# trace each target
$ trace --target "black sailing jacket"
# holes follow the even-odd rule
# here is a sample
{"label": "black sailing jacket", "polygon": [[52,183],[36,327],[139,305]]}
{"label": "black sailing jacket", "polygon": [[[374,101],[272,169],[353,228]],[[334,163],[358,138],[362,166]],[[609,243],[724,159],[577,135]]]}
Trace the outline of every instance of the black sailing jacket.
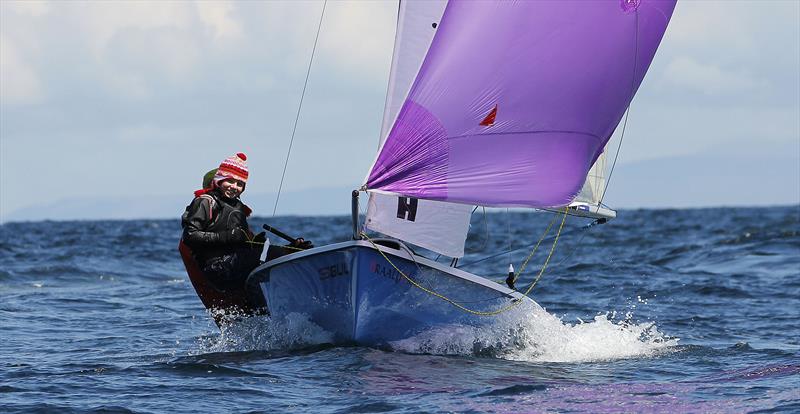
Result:
{"label": "black sailing jacket", "polygon": [[[261,251],[255,252],[242,241],[230,242],[230,234],[232,229],[238,229],[246,234],[248,239],[252,237],[247,221],[246,216],[249,209],[238,199],[227,199],[217,190],[213,190],[195,198],[186,209],[182,217],[183,234],[182,239],[192,250],[197,261],[203,271],[210,277],[228,279],[235,276],[243,277],[247,275],[236,275],[232,273],[248,272],[250,267],[258,264],[257,258]],[[255,254],[255,263],[250,261]]]}

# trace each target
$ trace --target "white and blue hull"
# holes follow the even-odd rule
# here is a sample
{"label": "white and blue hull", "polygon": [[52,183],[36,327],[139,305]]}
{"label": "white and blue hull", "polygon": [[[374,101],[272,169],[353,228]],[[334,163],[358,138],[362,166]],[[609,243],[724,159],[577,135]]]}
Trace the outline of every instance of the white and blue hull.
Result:
{"label": "white and blue hull", "polygon": [[379,345],[413,336],[430,329],[450,325],[480,326],[491,323],[494,317],[469,312],[412,284],[397,269],[422,286],[446,297],[468,309],[480,312],[491,312],[508,306],[515,300],[531,300],[500,284],[412,254],[405,249],[377,246],[381,253],[369,242],[360,240],[340,243],[296,253],[270,261],[253,271],[248,280],[248,294],[275,318],[295,313],[307,315],[311,321],[333,335],[335,342],[368,345]]}

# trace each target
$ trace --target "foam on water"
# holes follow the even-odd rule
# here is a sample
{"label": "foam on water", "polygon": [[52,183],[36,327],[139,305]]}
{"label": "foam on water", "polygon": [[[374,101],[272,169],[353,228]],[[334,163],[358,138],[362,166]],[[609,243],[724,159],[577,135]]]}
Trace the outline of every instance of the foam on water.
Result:
{"label": "foam on water", "polygon": [[333,342],[333,335],[310,321],[307,315],[296,313],[291,313],[282,318],[277,318],[265,316],[257,316],[244,318],[227,315],[227,321],[221,325],[219,335],[201,339],[199,353],[224,352],[238,352],[260,350],[266,351],[298,349],[314,345],[329,343]]}
{"label": "foam on water", "polygon": [[670,338],[659,332],[654,323],[630,323],[628,314],[625,321],[616,322],[608,314],[596,316],[592,322],[566,323],[534,303],[527,304],[501,315],[491,325],[480,327],[459,325],[436,328],[407,339],[391,343],[394,349],[406,352],[452,355],[488,355],[513,360],[537,362],[574,362],[608,360],[636,357],[651,356],[677,345],[678,338]]}
{"label": "foam on water", "polygon": [[[549,313],[538,305],[531,302],[503,314],[492,317],[494,321],[487,326],[452,325],[431,329],[409,338],[390,343],[390,348],[401,352],[438,355],[487,356],[520,361],[543,362],[574,362],[608,360],[655,355],[677,345],[679,339],[667,337],[657,329],[654,323],[631,323],[629,313],[623,321],[614,321],[615,314],[598,315],[590,322],[567,323]],[[222,325],[219,336],[207,337],[201,341],[200,352],[235,352],[259,350],[291,350],[333,342],[334,336],[309,320],[306,314],[292,313],[281,319],[265,316],[242,318],[234,317]]]}

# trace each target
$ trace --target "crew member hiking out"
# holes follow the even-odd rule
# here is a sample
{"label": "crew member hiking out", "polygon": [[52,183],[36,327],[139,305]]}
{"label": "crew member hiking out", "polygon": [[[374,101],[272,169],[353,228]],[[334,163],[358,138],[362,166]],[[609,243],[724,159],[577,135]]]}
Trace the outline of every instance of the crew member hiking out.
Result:
{"label": "crew member hiking out", "polygon": [[247,218],[252,210],[239,199],[245,188],[249,173],[245,154],[239,153],[224,160],[214,174],[208,187],[195,191],[195,197],[182,216],[183,242],[191,248],[194,257],[202,271],[214,287],[220,290],[225,290],[242,287],[247,276],[260,263],[259,258],[266,238],[263,232],[256,235],[249,228]]}
{"label": "crew member hiking out", "polygon": [[[236,295],[240,294],[249,273],[261,263],[259,258],[266,242],[266,237],[264,231],[256,235],[250,230],[247,220],[252,210],[240,201],[240,196],[244,192],[249,174],[245,154],[239,153],[224,160],[217,169],[213,169],[204,175],[202,189],[195,191],[195,197],[182,216],[182,243],[191,249],[183,254],[189,252],[202,273],[201,279],[206,281],[215,289]],[[302,238],[291,239],[291,243],[285,246],[271,245],[266,259],[270,260],[286,254],[313,247],[312,243]],[[246,299],[242,297],[237,300],[246,303]],[[205,294],[198,292],[202,299]]]}

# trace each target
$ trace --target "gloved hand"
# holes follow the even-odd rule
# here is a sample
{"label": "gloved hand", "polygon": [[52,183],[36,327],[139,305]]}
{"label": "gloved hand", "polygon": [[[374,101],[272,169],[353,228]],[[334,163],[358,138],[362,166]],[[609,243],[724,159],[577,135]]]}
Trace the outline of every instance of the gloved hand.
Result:
{"label": "gloved hand", "polygon": [[266,234],[265,232],[261,232],[257,234],[256,234],[251,241],[251,242],[259,244],[262,244],[266,242]]}
{"label": "gloved hand", "polygon": [[311,241],[307,241],[302,238],[296,238],[289,246],[300,249],[309,249],[314,247]]}
{"label": "gloved hand", "polygon": [[247,240],[247,234],[243,229],[239,228],[234,228],[229,230],[225,230],[217,233],[218,234],[220,243],[227,244],[231,244],[242,243]]}

